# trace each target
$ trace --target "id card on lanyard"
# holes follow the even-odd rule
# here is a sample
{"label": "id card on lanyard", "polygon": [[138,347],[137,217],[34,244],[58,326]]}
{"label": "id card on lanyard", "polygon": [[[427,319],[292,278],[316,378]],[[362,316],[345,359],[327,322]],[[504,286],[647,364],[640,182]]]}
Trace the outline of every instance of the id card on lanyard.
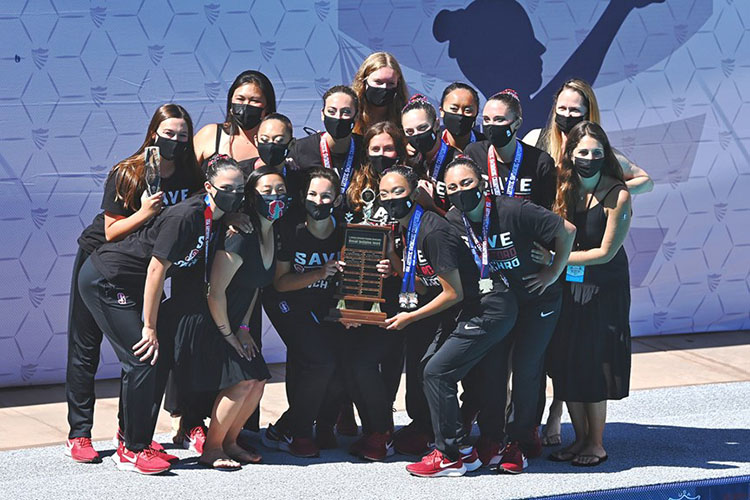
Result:
{"label": "id card on lanyard", "polygon": [[402,280],[401,291],[399,295],[399,304],[402,309],[416,309],[418,304],[417,295],[415,291],[415,283],[417,252],[417,239],[423,213],[423,208],[418,205],[413,213],[408,227],[404,265],[404,274]]}
{"label": "id card on lanyard", "polygon": [[514,197],[518,175],[523,156],[523,149],[520,141],[517,140],[515,153],[513,162],[506,184],[505,190],[503,192],[497,167],[496,156],[494,146],[490,145],[488,152],[488,174],[490,182],[490,190],[494,196],[506,195],[510,197]]}
{"label": "id card on lanyard", "polygon": [[[350,139],[350,146],[346,162],[341,172],[340,178],[341,180],[341,195],[345,194],[351,179],[353,164],[355,153],[355,142],[353,136]],[[320,150],[321,160],[325,168],[333,169],[333,165],[331,159],[331,153],[326,140],[326,134],[321,134],[320,139]]]}
{"label": "id card on lanyard", "polygon": [[[585,266],[581,265],[567,265],[566,271],[566,275],[565,280],[569,282],[582,283],[584,282],[585,272]],[[598,188],[601,181],[601,175],[596,184],[589,200],[586,206],[586,210],[587,216],[596,192]]]}

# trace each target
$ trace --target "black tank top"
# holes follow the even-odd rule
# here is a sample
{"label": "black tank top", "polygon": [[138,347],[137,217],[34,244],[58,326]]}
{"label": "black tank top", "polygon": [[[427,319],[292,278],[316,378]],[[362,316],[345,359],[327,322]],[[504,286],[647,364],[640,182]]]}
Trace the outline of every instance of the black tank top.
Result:
{"label": "black tank top", "polygon": [[[206,172],[208,164],[218,154],[223,128],[223,124],[219,123],[216,126],[216,133],[214,153],[203,161],[202,166],[203,171]],[[258,157],[242,160],[238,160],[237,162],[242,171],[245,178],[254,170]]]}
{"label": "black tank top", "polygon": [[[575,213],[574,222],[577,229],[573,250],[586,250],[600,247],[606,229],[607,217],[603,205],[604,200],[617,188],[627,188],[622,184],[616,184],[602,197],[597,205],[587,210]],[[586,282],[602,286],[614,281],[621,283],[629,283],[629,270],[627,254],[623,245],[608,263],[590,266],[586,266],[585,277]]]}

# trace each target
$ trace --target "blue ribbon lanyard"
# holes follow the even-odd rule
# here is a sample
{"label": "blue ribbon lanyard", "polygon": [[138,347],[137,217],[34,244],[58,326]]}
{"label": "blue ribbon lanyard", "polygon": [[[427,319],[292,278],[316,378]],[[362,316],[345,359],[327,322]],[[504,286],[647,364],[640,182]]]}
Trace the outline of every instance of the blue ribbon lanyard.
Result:
{"label": "blue ribbon lanyard", "polygon": [[[355,153],[355,142],[353,136],[350,139],[350,146],[346,162],[341,172],[341,194],[344,195],[350,183],[353,168],[353,164]],[[330,150],[327,143],[325,134],[321,134],[320,143],[320,150],[321,158],[324,168],[333,169]]]}
{"label": "blue ribbon lanyard", "polygon": [[449,145],[445,141],[441,141],[441,146],[437,155],[433,168],[432,177],[433,181],[437,182],[439,175],[441,171],[449,149]]}
{"label": "blue ribbon lanyard", "polygon": [[471,132],[470,139],[469,143],[473,143],[476,142],[477,139],[474,131],[472,130]]}
{"label": "blue ribbon lanyard", "polygon": [[500,185],[494,148],[491,144],[488,150],[488,172],[490,180],[491,192],[495,195],[499,196],[504,194],[510,197],[514,197],[518,174],[523,156],[523,149],[520,141],[517,140],[515,154],[511,170],[507,180],[506,188],[504,193]]}
{"label": "blue ribbon lanyard", "polygon": [[416,252],[417,241],[421,220],[423,213],[423,208],[418,205],[415,210],[410,220],[407,235],[407,246],[404,263],[404,275],[402,279],[401,293],[415,293],[415,274],[417,251]]}
{"label": "blue ribbon lanyard", "polygon": [[480,241],[473,230],[468,219],[465,214],[462,214],[462,218],[468,238],[470,248],[476,264],[480,272],[481,279],[488,278],[490,274],[489,266],[488,236],[490,223],[491,201],[490,196],[485,196],[485,207],[482,222],[482,240]]}

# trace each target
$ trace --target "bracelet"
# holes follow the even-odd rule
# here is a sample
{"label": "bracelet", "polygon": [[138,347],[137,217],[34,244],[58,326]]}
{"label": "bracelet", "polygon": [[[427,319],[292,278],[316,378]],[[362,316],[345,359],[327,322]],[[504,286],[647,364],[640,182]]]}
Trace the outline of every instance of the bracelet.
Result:
{"label": "bracelet", "polygon": [[222,332],[222,336],[225,338],[229,338],[228,337],[233,335],[233,332],[229,331],[231,332],[227,334],[223,334]]}
{"label": "bracelet", "polygon": [[250,329],[249,326],[246,324],[241,324],[240,326],[239,324],[239,329],[244,331],[248,331],[249,333]]}
{"label": "bracelet", "polygon": [[552,266],[554,261],[555,253],[554,251],[550,251],[551,257],[549,264],[548,262],[548,267],[550,267]]}

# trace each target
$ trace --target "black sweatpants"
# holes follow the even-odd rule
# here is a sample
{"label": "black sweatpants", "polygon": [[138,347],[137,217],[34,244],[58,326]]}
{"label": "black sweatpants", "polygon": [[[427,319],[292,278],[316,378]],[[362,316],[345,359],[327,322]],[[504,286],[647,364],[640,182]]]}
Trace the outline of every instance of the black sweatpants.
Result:
{"label": "black sweatpants", "polygon": [[460,455],[460,449],[466,444],[457,395],[458,389],[457,384],[495,345],[499,344],[511,330],[516,320],[517,306],[512,293],[507,291],[494,293],[492,319],[476,311],[467,311],[461,315],[455,328],[447,334],[437,336],[425,355],[424,382],[424,391],[429,405],[436,448],[451,460],[457,460]]}
{"label": "black sweatpants", "polygon": [[456,310],[451,309],[426,318],[409,325],[402,331],[405,337],[406,383],[406,409],[409,416],[412,420],[412,425],[422,432],[432,433],[432,421],[430,415],[430,408],[425,394],[423,373],[425,368],[424,359],[429,347],[439,335],[441,331],[450,331],[455,323]]}
{"label": "black sweatpants", "polygon": [[81,297],[78,283],[80,270],[89,257],[88,253],[79,247],[74,261],[69,303],[67,368],[66,373],[66,397],[68,406],[69,438],[84,437],[91,437],[95,399],[95,376],[100,360],[100,350],[103,334],[91,313]]}
{"label": "black sweatpants", "polygon": [[[152,366],[149,360],[142,362],[134,354],[132,348],[142,337],[142,312],[143,290],[118,287],[106,280],[88,259],[83,265],[79,274],[79,289],[81,297],[101,329],[107,336],[122,366],[121,395],[121,428],[124,434],[126,448],[132,451],[140,451],[151,444],[162,393],[158,393],[166,383],[166,372],[158,365]],[[160,336],[160,351],[169,352],[169,342],[163,343]],[[163,375],[164,380],[158,380],[159,375]]]}
{"label": "black sweatpants", "polygon": [[287,348],[287,393],[289,408],[276,423],[280,428],[289,431],[293,437],[312,437],[313,424],[318,416],[323,404],[330,401],[340,401],[343,390],[339,379],[335,376],[338,362],[339,336],[337,329],[340,325],[321,321],[321,315],[308,310],[290,310],[277,316],[276,328]]}
{"label": "black sweatpants", "polygon": [[519,292],[515,293],[519,304],[516,324],[506,339],[495,347],[479,366],[482,383],[480,390],[482,395],[478,423],[482,435],[501,442],[505,436],[508,373],[511,368],[513,386],[511,400],[511,407],[507,422],[507,434],[511,441],[528,442],[533,429],[537,424],[539,388],[545,375],[544,364],[546,350],[555,328],[559,315],[562,300],[561,289],[557,287],[548,290],[541,296]]}
{"label": "black sweatpants", "polygon": [[[402,360],[404,337],[402,332],[389,331],[370,324],[346,331],[344,341],[344,375],[350,386],[349,391],[359,411],[364,433],[383,433],[391,430],[393,426],[393,416],[392,407],[394,398],[392,375],[388,370],[395,371],[394,366],[387,363],[395,358],[394,353]],[[397,372],[400,379],[402,368]]]}

